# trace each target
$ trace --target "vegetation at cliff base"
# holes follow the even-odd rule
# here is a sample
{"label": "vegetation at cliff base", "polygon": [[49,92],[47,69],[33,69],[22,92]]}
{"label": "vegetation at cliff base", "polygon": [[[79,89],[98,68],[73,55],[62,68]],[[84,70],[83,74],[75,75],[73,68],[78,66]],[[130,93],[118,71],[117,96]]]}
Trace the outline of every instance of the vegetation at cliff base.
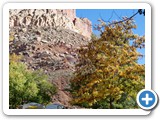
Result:
{"label": "vegetation at cliff base", "polygon": [[11,56],[10,54],[9,71],[9,102],[10,108],[16,108],[20,105],[30,102],[35,102],[45,104],[49,103],[51,101],[51,97],[56,93],[56,87],[48,81],[47,80],[47,76],[42,73],[44,72],[40,71],[33,71],[29,70],[25,64],[21,62],[20,63],[21,56],[20,56],[13,54]]}
{"label": "vegetation at cliff base", "polygon": [[[22,10],[13,9],[9,11],[9,36],[8,40],[9,44],[9,79],[4,81],[9,83],[9,109],[88,109],[138,109],[139,107],[136,101],[137,93],[141,90],[145,88],[145,34],[145,9],[20,9]],[[127,17],[121,17],[125,15]]]}
{"label": "vegetation at cliff base", "polygon": [[73,99],[71,102],[72,104],[77,105],[84,107],[91,108],[114,109],[123,109],[138,108],[136,101],[136,95],[140,90],[145,88],[145,65],[141,65],[137,63],[138,58],[143,56],[137,52],[137,48],[143,48],[145,44],[145,36],[139,36],[133,33],[133,29],[137,29],[133,19],[131,19],[126,21],[108,25],[103,26],[103,31],[100,37],[88,44],[87,49],[81,48],[79,55],[80,60],[76,67],[77,71],[75,72],[75,76],[73,80],[71,80],[71,86]]}

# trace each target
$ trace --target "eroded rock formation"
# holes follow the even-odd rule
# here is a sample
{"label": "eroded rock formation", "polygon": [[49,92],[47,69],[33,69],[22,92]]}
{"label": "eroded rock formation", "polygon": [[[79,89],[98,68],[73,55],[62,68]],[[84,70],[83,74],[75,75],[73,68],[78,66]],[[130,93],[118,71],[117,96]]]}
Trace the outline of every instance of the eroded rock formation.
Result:
{"label": "eroded rock formation", "polygon": [[56,28],[54,27],[62,27],[71,30],[80,34],[88,38],[90,38],[92,31],[91,22],[86,18],[81,19],[77,17],[76,16],[76,10],[74,9],[12,9],[14,10],[10,10],[10,27],[14,27],[18,26],[22,27],[31,26],[36,26],[40,27],[49,26]]}
{"label": "eroded rock formation", "polygon": [[29,69],[36,70],[42,69],[49,77],[49,79],[52,83],[56,85],[58,89],[57,94],[53,98],[51,102],[55,103],[59,103],[64,105],[70,108],[74,108],[72,107],[69,102],[72,98],[70,94],[67,90],[70,86],[70,82],[69,82],[75,71],[75,64],[78,63],[78,52],[81,47],[87,45],[90,41],[91,31],[92,33],[91,26],[91,22],[85,18],[81,19],[76,17],[75,10],[72,9],[68,10],[62,10],[33,9],[15,9],[10,11],[10,29],[9,33],[13,40],[10,43],[10,54],[14,53],[18,55],[23,55],[22,62],[27,65]]}

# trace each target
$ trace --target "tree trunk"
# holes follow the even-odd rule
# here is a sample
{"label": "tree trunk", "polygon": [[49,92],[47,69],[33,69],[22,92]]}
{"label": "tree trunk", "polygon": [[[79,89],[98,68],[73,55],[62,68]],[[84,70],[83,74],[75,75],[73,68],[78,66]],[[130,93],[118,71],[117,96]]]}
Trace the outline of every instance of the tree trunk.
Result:
{"label": "tree trunk", "polygon": [[114,109],[114,107],[112,103],[113,101],[113,100],[110,96],[110,104],[109,102],[110,106],[110,109]]}

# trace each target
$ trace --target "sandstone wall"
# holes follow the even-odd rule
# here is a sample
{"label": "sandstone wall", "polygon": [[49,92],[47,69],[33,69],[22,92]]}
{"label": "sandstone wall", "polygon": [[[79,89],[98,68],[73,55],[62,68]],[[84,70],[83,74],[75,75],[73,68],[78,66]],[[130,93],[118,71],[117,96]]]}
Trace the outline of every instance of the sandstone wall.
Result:
{"label": "sandstone wall", "polygon": [[91,23],[87,18],[79,19],[81,18],[76,18],[75,26],[80,34],[82,34],[82,35],[90,37],[92,33]]}
{"label": "sandstone wall", "polygon": [[91,33],[92,35],[92,31],[91,22],[86,18],[81,19],[77,17],[76,16],[76,10],[74,9],[11,9],[10,12],[10,16],[9,21],[10,19],[10,25],[9,23],[10,28],[13,27],[19,26],[23,28],[23,27],[32,26],[36,26],[41,27],[45,26],[58,27],[63,27],[66,29],[68,29],[78,33],[90,39]]}

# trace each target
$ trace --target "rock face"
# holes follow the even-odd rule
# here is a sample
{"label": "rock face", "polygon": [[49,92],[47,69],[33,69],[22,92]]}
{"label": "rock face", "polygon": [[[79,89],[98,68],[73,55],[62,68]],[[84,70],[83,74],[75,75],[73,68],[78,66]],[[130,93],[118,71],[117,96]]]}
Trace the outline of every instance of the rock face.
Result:
{"label": "rock face", "polygon": [[14,40],[10,42],[10,54],[14,53],[18,55],[23,55],[23,57],[22,62],[26,64],[30,70],[37,70],[41,69],[49,76],[49,80],[54,84],[57,86],[58,90],[57,94],[54,96],[53,95],[53,99],[52,103],[59,103],[68,107],[68,108],[72,108],[69,103],[71,99],[70,93],[65,90],[70,88],[69,84],[70,84],[69,80],[73,77],[73,74],[75,70],[75,65],[78,61],[78,51],[80,47],[81,46],[85,46],[89,41],[87,38],[82,35],[72,31],[68,29],[65,29],[60,27],[56,28],[52,27],[45,27],[29,26],[24,28],[22,27],[14,27],[10,28],[10,36],[14,36]]}
{"label": "rock face", "polygon": [[37,70],[42,69],[49,77],[50,82],[56,85],[58,89],[57,94],[53,96],[52,103],[59,103],[68,107],[69,108],[73,108],[69,102],[72,98],[69,92],[67,91],[70,87],[70,80],[73,76],[75,71],[75,64],[78,63],[78,52],[81,46],[85,46],[91,41],[90,38],[92,32],[91,27],[91,22],[85,18],[81,19],[76,17],[76,11],[73,9],[64,10],[62,9],[53,9],[55,10],[47,9],[14,9],[10,11],[10,15],[9,19],[10,21],[9,28],[10,26],[9,32],[11,40],[9,45],[10,49],[10,54],[14,53],[18,55],[23,55],[22,62],[26,64],[30,70]]}
{"label": "rock face", "polygon": [[80,46],[85,46],[89,41],[88,39],[81,35],[75,32],[71,31],[67,29],[60,28],[54,29],[56,28],[42,27],[27,27],[24,33],[23,28],[17,28],[11,28],[10,30],[10,34],[14,34],[14,41],[10,42],[10,53],[22,54],[25,58],[23,62],[27,63],[30,68],[33,69],[37,69],[42,68],[47,72],[52,72],[56,70],[63,69],[71,68],[72,69],[77,59],[77,52]]}
{"label": "rock face", "polygon": [[76,18],[76,13],[75,9],[11,9],[10,12],[10,28],[19,26],[20,27],[36,26],[39,27],[50,27],[54,28],[58,27],[62,27],[78,33],[90,39],[92,32],[91,22],[86,18],[81,19],[77,17]]}

